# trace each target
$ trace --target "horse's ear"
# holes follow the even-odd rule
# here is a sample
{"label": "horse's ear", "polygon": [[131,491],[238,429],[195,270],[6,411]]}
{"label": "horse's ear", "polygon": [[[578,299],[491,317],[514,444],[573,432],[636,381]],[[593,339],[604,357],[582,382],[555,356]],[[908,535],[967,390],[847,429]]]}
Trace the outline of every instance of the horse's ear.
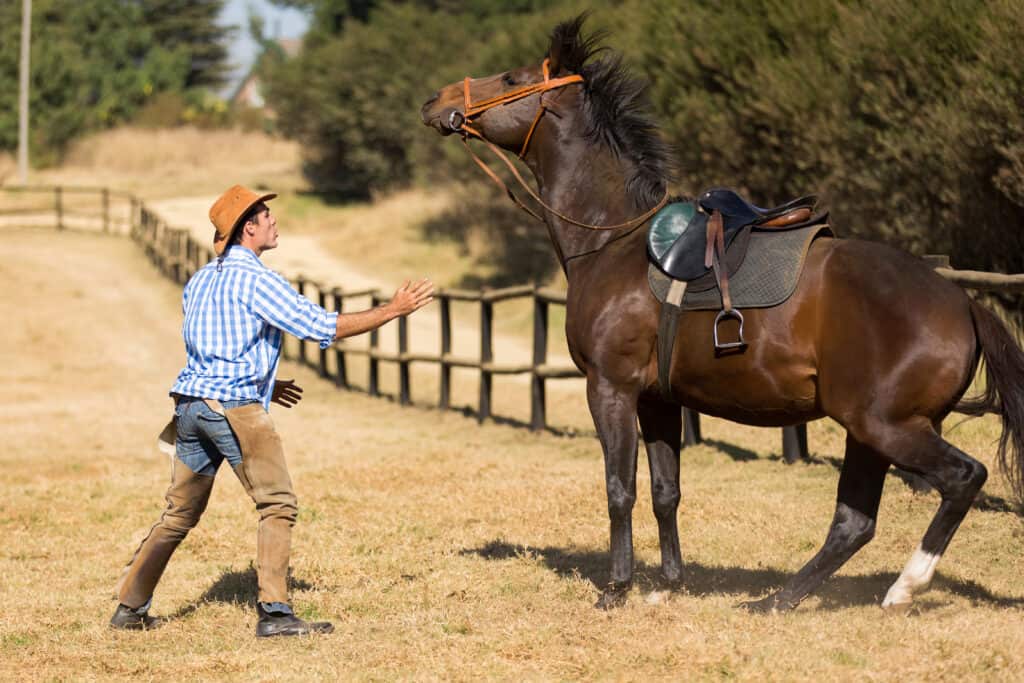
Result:
{"label": "horse's ear", "polygon": [[558,74],[560,70],[565,68],[567,59],[566,46],[557,33],[552,37],[547,56],[549,63],[549,70],[552,75]]}

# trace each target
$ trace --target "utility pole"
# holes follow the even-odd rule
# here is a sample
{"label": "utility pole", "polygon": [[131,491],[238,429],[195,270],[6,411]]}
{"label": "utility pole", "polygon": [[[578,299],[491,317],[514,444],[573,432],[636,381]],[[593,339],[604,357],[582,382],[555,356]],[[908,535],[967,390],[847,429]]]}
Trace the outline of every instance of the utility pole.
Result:
{"label": "utility pole", "polygon": [[19,180],[22,185],[27,184],[28,174],[28,131],[29,77],[30,71],[29,67],[30,45],[32,0],[23,0],[21,43],[20,69],[19,110],[19,133],[18,164]]}

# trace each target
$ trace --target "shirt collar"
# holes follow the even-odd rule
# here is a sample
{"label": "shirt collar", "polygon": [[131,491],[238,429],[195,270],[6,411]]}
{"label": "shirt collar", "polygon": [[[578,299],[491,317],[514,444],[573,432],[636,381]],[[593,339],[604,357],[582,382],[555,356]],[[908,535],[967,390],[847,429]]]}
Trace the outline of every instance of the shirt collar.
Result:
{"label": "shirt collar", "polygon": [[250,249],[239,244],[235,244],[230,246],[227,250],[226,258],[229,260],[253,260],[258,263],[262,263],[257,255]]}

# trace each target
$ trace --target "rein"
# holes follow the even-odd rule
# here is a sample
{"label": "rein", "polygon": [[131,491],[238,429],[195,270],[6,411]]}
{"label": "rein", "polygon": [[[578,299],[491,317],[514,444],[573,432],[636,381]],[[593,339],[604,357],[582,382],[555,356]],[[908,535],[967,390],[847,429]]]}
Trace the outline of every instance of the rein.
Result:
{"label": "rein", "polygon": [[526,86],[474,103],[472,102],[470,87],[471,79],[467,76],[463,81],[464,111],[461,115],[455,111],[450,114],[449,127],[461,133],[464,146],[477,164],[510,198],[515,204],[539,221],[544,222],[543,218],[520,200],[506,184],[487,165],[469,146],[469,136],[478,138],[507,166],[517,181],[530,196],[550,213],[571,224],[593,230],[609,230],[637,227],[649,219],[668,202],[668,189],[658,204],[643,214],[627,221],[613,225],[598,225],[581,222],[562,214],[543,201],[522,177],[519,171],[499,147],[487,139],[470,124],[476,117],[489,110],[538,93],[541,95],[537,111],[518,156],[523,159],[538,123],[548,108],[543,102],[543,94],[548,91],[584,81],[583,77],[578,74],[552,79],[549,73],[549,60],[545,59],[542,65],[544,78],[542,82]]}

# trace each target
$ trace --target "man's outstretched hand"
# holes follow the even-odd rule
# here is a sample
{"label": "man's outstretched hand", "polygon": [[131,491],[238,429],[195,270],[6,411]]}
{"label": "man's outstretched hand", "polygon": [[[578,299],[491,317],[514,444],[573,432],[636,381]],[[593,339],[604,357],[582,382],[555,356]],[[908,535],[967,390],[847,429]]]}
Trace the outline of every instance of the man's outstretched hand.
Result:
{"label": "man's outstretched hand", "polygon": [[291,408],[302,400],[302,388],[295,384],[293,380],[276,380],[272,394],[272,402],[287,408]]}
{"label": "man's outstretched hand", "polygon": [[425,278],[417,282],[406,281],[395,293],[388,305],[397,316],[407,315],[430,303],[433,299],[434,285],[429,279]]}

